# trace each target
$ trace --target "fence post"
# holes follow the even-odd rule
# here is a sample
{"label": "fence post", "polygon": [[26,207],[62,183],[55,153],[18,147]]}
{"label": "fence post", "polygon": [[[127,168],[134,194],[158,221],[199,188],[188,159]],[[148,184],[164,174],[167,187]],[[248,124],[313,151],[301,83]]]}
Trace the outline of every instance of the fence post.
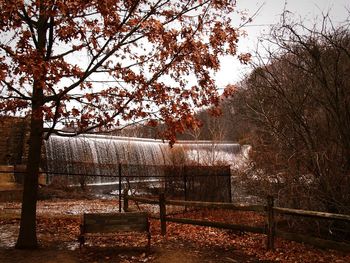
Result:
{"label": "fence post", "polygon": [[184,188],[184,200],[186,201],[188,200],[187,193],[187,170],[185,165],[183,168],[183,172]]}
{"label": "fence post", "polygon": [[128,190],[129,189],[125,188],[123,194],[123,203],[124,201],[123,206],[124,213],[125,212],[129,211],[128,210]]}
{"label": "fence post", "polygon": [[121,171],[122,173],[122,167],[120,162],[118,165],[119,181],[119,212],[121,212],[122,200],[122,185],[121,187],[122,180],[122,176]]}
{"label": "fence post", "polygon": [[[183,170],[184,187],[184,200],[187,201],[188,199],[187,184],[187,172],[186,165],[184,165]],[[184,207],[185,212],[187,212],[187,206]]]}
{"label": "fence post", "polygon": [[232,184],[231,171],[230,166],[226,166],[228,167],[229,181],[229,202],[231,203],[233,202],[232,197]]}
{"label": "fence post", "polygon": [[161,233],[163,236],[166,235],[166,209],[165,198],[165,194],[163,193],[162,192],[159,196],[159,203],[160,215]]}
{"label": "fence post", "polygon": [[274,204],[274,200],[273,196],[269,195],[267,198],[267,249],[269,250],[273,250],[274,248],[274,240],[275,230],[274,213],[273,208]]}

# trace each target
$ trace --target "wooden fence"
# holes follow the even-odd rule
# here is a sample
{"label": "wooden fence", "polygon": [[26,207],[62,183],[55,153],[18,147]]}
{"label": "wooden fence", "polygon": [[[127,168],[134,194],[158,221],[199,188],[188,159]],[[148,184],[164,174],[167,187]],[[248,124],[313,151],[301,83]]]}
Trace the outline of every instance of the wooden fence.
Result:
{"label": "wooden fence", "polygon": [[[325,212],[310,211],[295,209],[283,208],[274,206],[274,199],[270,195],[267,199],[266,205],[247,205],[243,206],[230,203],[207,202],[193,201],[169,200],[166,199],[164,194],[160,194],[158,199],[153,199],[129,196],[125,190],[124,195],[124,211],[129,211],[129,199],[136,202],[159,205],[159,217],[161,225],[161,234],[166,235],[166,222],[170,222],[195,225],[204,226],[248,232],[266,234],[266,245],[269,250],[274,249],[274,245],[275,237],[280,237],[285,239],[313,245],[318,247],[330,249],[335,249],[348,252],[350,251],[350,244],[346,243],[323,239],[300,234],[281,231],[276,228],[276,214],[304,217],[333,220],[335,220],[350,223],[350,215],[325,213]],[[252,226],[211,221],[182,218],[175,218],[167,216],[166,207],[168,205],[204,208],[211,208],[232,210],[241,211],[250,211],[264,213],[266,216],[266,224],[263,226]]]}

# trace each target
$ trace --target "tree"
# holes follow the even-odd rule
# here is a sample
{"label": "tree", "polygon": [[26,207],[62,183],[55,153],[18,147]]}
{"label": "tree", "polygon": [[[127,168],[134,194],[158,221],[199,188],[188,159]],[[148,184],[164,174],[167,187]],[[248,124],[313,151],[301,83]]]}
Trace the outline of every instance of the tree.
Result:
{"label": "tree", "polygon": [[268,52],[267,59],[262,59],[248,78],[245,87],[240,92],[240,97],[244,102],[240,110],[241,114],[256,127],[251,142],[253,150],[251,155],[258,171],[265,178],[273,179],[280,186],[277,190],[284,193],[280,201],[288,205],[313,209],[322,209],[332,212],[349,213],[349,206],[350,198],[348,191],[350,184],[350,77],[349,73],[350,61],[350,42],[349,21],[344,22],[341,26],[335,28],[327,16],[324,16],[321,28],[308,28],[301,23],[294,23],[286,20],[272,31],[270,42],[275,44],[273,52]]}
{"label": "tree", "polygon": [[[37,248],[36,227],[36,206],[41,147],[42,141],[54,133],[64,136],[72,136],[85,132],[117,128],[121,128],[131,122],[143,121],[152,127],[159,122],[165,123],[167,127],[161,135],[174,143],[176,132],[181,132],[188,128],[197,126],[198,122],[193,114],[195,108],[219,103],[219,97],[211,74],[220,68],[219,57],[223,55],[235,55],[239,32],[232,24],[230,17],[234,8],[234,0],[205,0],[201,1],[187,0],[122,0],[88,1],[82,0],[68,1],[62,0],[38,1],[2,0],[0,4],[1,9],[0,30],[1,34],[0,55],[0,80],[1,84],[0,107],[1,115],[29,115],[31,120],[27,169],[24,185],[20,230],[16,248]],[[71,133],[61,131],[62,126],[69,126]]]}

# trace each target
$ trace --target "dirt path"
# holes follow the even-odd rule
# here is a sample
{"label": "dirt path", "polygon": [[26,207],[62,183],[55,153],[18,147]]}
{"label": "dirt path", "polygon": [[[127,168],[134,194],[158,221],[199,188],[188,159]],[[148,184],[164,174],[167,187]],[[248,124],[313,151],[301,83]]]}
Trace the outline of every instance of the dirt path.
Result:
{"label": "dirt path", "polygon": [[158,263],[202,263],[204,262],[209,263],[213,263],[220,262],[224,263],[253,262],[263,262],[256,259],[257,258],[250,257],[246,255],[241,255],[237,253],[220,253],[217,251],[202,251],[194,250],[190,251],[183,249],[160,249],[156,255],[158,256],[151,262]]}
{"label": "dirt path", "polygon": [[79,258],[78,258],[76,253],[72,251],[53,250],[41,249],[33,251],[31,250],[26,250],[4,249],[0,249],[0,262],[5,263],[60,263],[58,262],[65,263],[74,263],[79,262]]}
{"label": "dirt path", "polygon": [[163,250],[159,257],[153,262],[158,263],[164,263],[168,262],[177,263],[181,263],[185,262],[192,263],[202,262],[204,261],[200,258],[197,258],[190,254],[186,252],[178,250]]}
{"label": "dirt path", "polygon": [[242,255],[232,253],[229,255],[217,253],[213,251],[206,251],[192,250],[185,248],[173,248],[157,247],[152,249],[150,253],[146,253],[141,251],[112,249],[90,248],[82,251],[76,250],[72,251],[66,250],[50,249],[24,250],[6,249],[0,248],[0,262],[3,263],[79,263],[85,262],[87,263],[104,262],[124,263],[131,262],[170,263],[216,263],[261,262],[254,258]]}

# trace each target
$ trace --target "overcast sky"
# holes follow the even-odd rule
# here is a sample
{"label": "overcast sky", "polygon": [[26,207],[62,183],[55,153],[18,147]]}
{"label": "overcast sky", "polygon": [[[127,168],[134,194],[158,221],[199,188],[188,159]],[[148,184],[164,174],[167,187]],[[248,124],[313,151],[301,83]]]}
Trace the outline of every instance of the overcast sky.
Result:
{"label": "overcast sky", "polygon": [[[328,10],[334,24],[338,24],[346,19],[350,11],[350,0],[291,0],[287,1],[283,0],[237,0],[237,9],[242,10],[246,10],[249,16],[253,15],[260,7],[261,9],[250,25],[244,28],[246,29],[248,36],[245,38],[241,38],[239,42],[239,50],[251,52],[255,49],[258,37],[269,32],[269,26],[278,22],[283,11],[285,9],[294,14],[296,19],[301,19],[310,25],[314,24],[317,19],[322,17],[322,13],[327,13]],[[244,73],[249,72],[249,68],[241,65],[230,57],[222,59],[222,68],[216,77],[219,87],[223,87],[230,83],[234,83],[242,79]]]}

